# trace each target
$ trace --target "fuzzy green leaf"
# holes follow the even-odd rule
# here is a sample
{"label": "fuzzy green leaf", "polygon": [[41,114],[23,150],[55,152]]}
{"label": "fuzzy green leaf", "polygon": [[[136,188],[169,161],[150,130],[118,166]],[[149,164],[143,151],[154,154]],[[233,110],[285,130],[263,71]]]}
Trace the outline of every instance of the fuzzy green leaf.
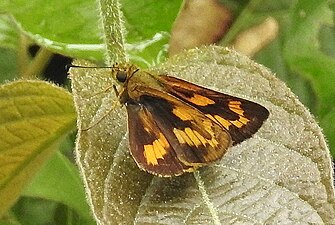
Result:
{"label": "fuzzy green leaf", "polygon": [[6,212],[19,196],[22,190],[43,164],[55,151],[60,140],[67,134],[75,128],[76,116],[73,107],[71,95],[63,89],[42,81],[17,81],[0,86],[0,128],[1,132],[0,147],[0,215]]}
{"label": "fuzzy green leaf", "polygon": [[152,176],[138,169],[129,152],[126,128],[126,109],[120,107],[112,108],[114,102],[118,100],[109,87],[114,83],[108,71],[92,69],[73,69],[72,80],[75,103],[79,116],[79,129],[87,128],[92,125],[87,131],[81,130],[78,136],[76,151],[78,162],[81,169],[93,212],[99,223],[124,224],[296,224],[328,224],[335,219],[335,201],[331,161],[328,149],[320,129],[308,111],[288,88],[265,68],[231,50],[217,47],[209,47],[189,51],[172,58],[165,64],[151,70],[152,73],[165,73],[191,81],[225,93],[256,101],[268,108],[271,116],[253,137],[230,149],[220,161],[204,168],[197,172],[169,179]]}

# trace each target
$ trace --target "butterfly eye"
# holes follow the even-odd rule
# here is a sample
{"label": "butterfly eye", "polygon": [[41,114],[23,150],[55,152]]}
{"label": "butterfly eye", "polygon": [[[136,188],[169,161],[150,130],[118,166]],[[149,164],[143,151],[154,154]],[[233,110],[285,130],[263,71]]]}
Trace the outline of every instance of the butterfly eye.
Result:
{"label": "butterfly eye", "polygon": [[121,71],[117,71],[116,78],[119,82],[124,83],[127,79],[127,72],[125,71],[119,70]]}

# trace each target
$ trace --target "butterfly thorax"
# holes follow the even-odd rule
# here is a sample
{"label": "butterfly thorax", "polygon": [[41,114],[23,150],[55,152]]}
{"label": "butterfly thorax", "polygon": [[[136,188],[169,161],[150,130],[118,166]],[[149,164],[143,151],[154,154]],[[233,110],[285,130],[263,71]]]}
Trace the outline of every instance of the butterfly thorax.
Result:
{"label": "butterfly thorax", "polygon": [[118,97],[121,104],[125,104],[133,102],[137,102],[143,93],[143,91],[149,88],[153,88],[158,90],[162,90],[162,86],[158,82],[154,75],[143,70],[141,70],[137,67],[133,65],[125,64],[126,65],[118,66],[113,69],[113,73],[116,78],[120,83],[122,87],[118,94]]}

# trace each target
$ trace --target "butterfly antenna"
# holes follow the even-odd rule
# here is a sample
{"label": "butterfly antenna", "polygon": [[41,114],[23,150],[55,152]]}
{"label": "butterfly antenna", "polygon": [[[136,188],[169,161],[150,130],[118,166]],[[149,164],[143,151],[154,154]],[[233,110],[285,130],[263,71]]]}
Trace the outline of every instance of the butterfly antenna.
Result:
{"label": "butterfly antenna", "polygon": [[141,69],[136,69],[136,70],[132,72],[132,73],[128,79],[128,81],[130,77],[131,78],[134,74],[140,70]]}
{"label": "butterfly antenna", "polygon": [[105,68],[109,69],[116,68],[113,66],[86,66],[76,65],[70,64],[66,64],[65,67],[66,71],[68,72],[70,68],[82,68],[86,69],[84,68],[99,69],[105,69],[103,68],[107,69]]}

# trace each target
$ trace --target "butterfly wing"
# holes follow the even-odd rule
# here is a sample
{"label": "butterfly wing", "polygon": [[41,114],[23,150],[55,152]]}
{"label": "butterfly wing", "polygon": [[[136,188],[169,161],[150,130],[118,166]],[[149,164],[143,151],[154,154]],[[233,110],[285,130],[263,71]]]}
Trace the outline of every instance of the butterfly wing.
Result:
{"label": "butterfly wing", "polygon": [[264,107],[254,102],[228,95],[205,88],[171,76],[161,75],[157,79],[167,92],[182,100],[203,113],[208,117],[220,124],[230,132],[234,145],[252,136],[262,125],[269,115],[269,111]]}
{"label": "butterfly wing", "polygon": [[228,132],[215,122],[196,109],[184,103],[172,96],[164,92],[146,87],[141,89],[140,85],[137,89],[140,97],[134,101],[127,102],[128,119],[130,146],[130,151],[133,157],[140,168],[155,175],[166,176],[172,176],[179,175],[185,172],[191,172],[200,167],[221,158],[231,144],[231,138]]}

